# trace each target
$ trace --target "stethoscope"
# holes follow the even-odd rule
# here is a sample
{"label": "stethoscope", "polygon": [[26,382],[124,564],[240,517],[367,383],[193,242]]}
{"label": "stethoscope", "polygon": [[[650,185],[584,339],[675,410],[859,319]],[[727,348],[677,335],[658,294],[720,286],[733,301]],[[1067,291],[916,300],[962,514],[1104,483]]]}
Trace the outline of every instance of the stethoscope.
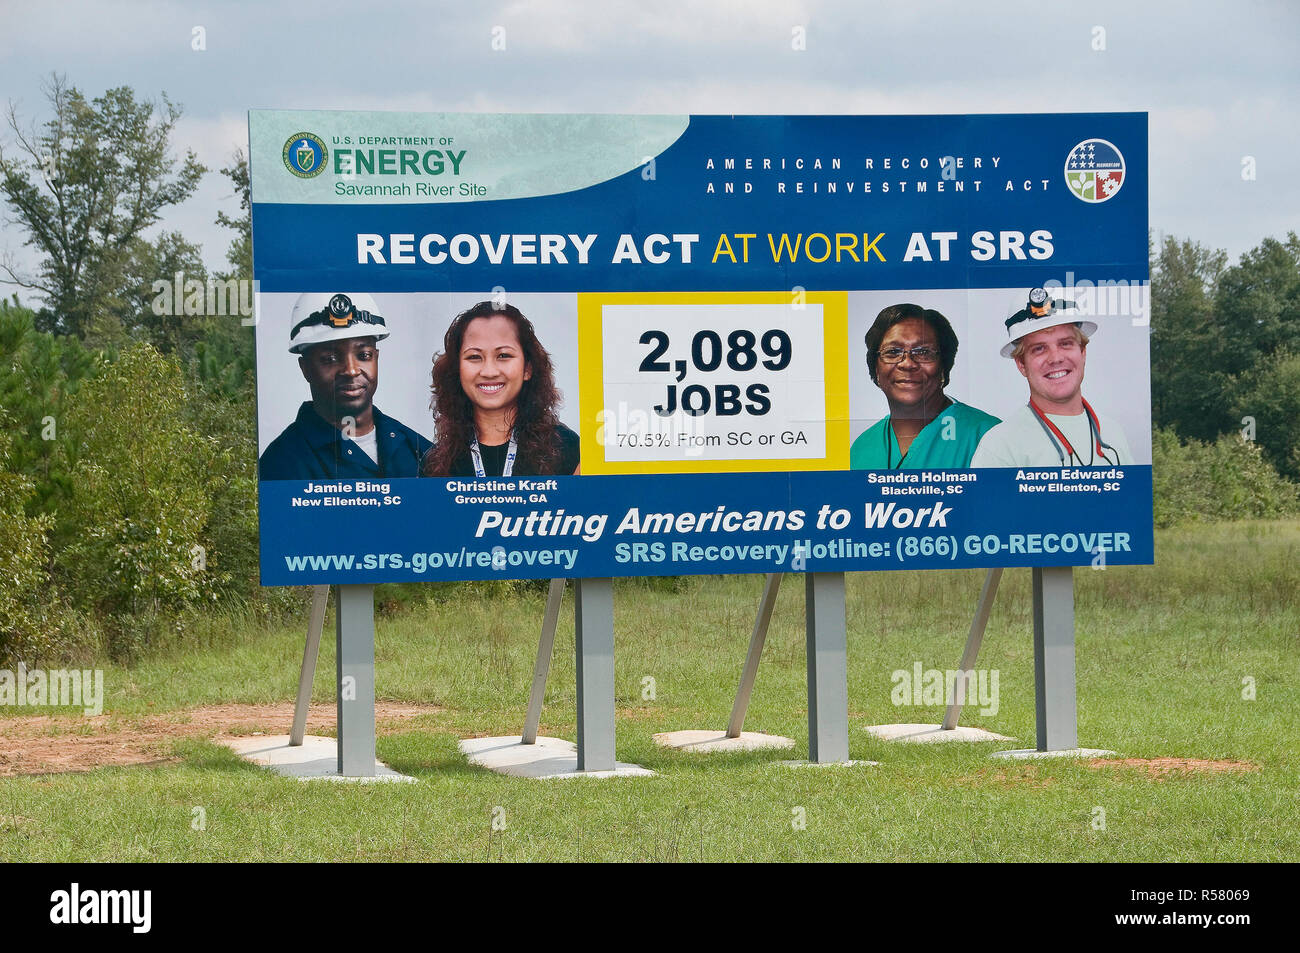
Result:
{"label": "stethoscope", "polygon": [[[886,425],[883,431],[883,437],[886,461],[886,469],[901,468],[908,453],[904,452],[900,457],[899,463],[895,466],[892,462],[892,444],[891,440],[892,428],[892,414],[890,418],[886,418]],[[953,400],[945,396],[945,403],[934,419],[938,419],[946,409],[952,406]]]}
{"label": "stethoscope", "polygon": [[[1086,399],[1080,398],[1088,418],[1091,442],[1090,460],[1085,464],[1068,439],[1047,417],[1030,398],[1028,405],[1057,453],[1062,466],[1066,465],[1067,461],[1078,461],[1078,466],[1093,466],[1097,455],[1101,456],[1106,463],[1117,466],[1120,462],[1118,450],[1101,439],[1099,421],[1095,412]],[[1110,450],[1116,456],[1112,461],[1106,454],[1106,450]]]}
{"label": "stethoscope", "polygon": [[[886,459],[886,469],[893,469],[896,467],[892,463],[892,445],[891,436],[892,424],[887,418],[885,427],[882,432]],[[901,467],[902,463],[906,456],[905,452],[900,458],[898,467]]]}

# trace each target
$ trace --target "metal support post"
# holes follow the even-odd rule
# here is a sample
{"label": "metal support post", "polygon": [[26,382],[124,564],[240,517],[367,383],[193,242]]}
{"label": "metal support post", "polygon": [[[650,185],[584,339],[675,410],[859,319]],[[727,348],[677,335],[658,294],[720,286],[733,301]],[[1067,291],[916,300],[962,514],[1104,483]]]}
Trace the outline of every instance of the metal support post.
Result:
{"label": "metal support post", "polygon": [[536,741],[546,685],[566,580],[562,578],[551,579],[535,665],[529,702],[520,744],[533,745]]}
{"label": "metal support post", "polygon": [[328,600],[329,586],[322,585],[313,587],[309,624],[302,663],[289,744],[291,746],[301,746],[304,739],[306,724]]}
{"label": "metal support post", "polygon": [[1077,747],[1073,585],[1073,567],[1048,567],[1032,569],[1037,747],[1039,751],[1069,750]]}
{"label": "metal support post", "polygon": [[339,774],[348,777],[367,777],[376,775],[375,734],[374,626],[373,585],[341,585],[336,588],[337,696],[337,742]]}
{"label": "metal support post", "polygon": [[740,738],[756,678],[758,667],[783,574],[779,573],[767,573],[762,595],[740,681],[726,733],[727,738]]}
{"label": "metal support post", "polygon": [[610,771],[615,769],[615,702],[614,677],[613,586],[612,578],[575,580],[576,677],[577,683],[577,771]]}
{"label": "metal support post", "polygon": [[952,730],[956,728],[965,699],[969,676],[963,674],[973,670],[978,657],[985,631],[1003,571],[1002,567],[988,570],[958,669],[959,675],[956,681],[953,701],[948,707],[942,726],[943,730]]}
{"label": "metal support post", "polygon": [[847,761],[849,756],[847,698],[845,577],[843,572],[810,573],[806,574],[806,632],[809,733],[809,760],[818,763]]}

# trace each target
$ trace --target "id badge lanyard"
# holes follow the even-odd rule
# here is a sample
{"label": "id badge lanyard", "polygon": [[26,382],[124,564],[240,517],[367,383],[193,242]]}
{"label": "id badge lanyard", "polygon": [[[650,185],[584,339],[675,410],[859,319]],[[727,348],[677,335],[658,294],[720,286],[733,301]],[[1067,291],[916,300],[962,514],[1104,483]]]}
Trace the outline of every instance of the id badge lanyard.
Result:
{"label": "id badge lanyard", "polygon": [[[517,454],[517,443],[514,430],[512,429],[507,449],[507,453],[501,476],[507,477],[512,475],[513,467]],[[486,476],[481,454],[479,442],[475,435],[470,447],[470,451],[476,477],[482,478]]]}

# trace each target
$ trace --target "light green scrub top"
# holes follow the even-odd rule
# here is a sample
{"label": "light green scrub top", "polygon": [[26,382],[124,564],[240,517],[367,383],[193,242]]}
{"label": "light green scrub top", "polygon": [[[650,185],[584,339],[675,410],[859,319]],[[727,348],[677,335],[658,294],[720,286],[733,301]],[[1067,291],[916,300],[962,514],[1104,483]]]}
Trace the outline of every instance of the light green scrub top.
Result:
{"label": "light green scrub top", "polygon": [[[850,450],[850,469],[937,469],[969,467],[971,459],[983,435],[1001,421],[997,418],[953,399],[951,404],[920,431],[911,444],[905,457],[901,454],[889,417],[884,418],[862,433],[852,444]],[[946,427],[951,439],[943,439]]]}

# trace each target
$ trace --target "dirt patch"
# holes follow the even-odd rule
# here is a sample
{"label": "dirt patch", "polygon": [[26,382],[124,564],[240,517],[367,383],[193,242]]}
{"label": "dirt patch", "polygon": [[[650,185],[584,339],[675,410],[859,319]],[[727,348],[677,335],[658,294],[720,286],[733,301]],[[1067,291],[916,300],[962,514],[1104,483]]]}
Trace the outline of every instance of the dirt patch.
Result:
{"label": "dirt patch", "polygon": [[1136,768],[1145,770],[1151,777],[1162,779],[1172,775],[1197,773],[1214,774],[1243,773],[1259,771],[1260,766],[1251,762],[1243,761],[1176,758],[1159,758],[1151,759],[1128,758],[1124,759],[1091,759],[1087,763],[1091,768]]}
{"label": "dirt patch", "polygon": [[1048,787],[1056,783],[1056,779],[1049,774],[1045,774],[1043,768],[1035,764],[1019,764],[1012,766],[985,767],[974,773],[955,779],[955,783],[965,786],[978,787],[992,784],[1004,788],[1020,788],[1024,787],[1040,789]]}
{"label": "dirt patch", "polygon": [[[1173,776],[1198,773],[1217,774],[1240,773],[1260,771],[1259,765],[1245,761],[1174,758],[1142,759],[1138,758],[1112,759],[1095,758],[1084,763],[1093,768],[1131,768],[1145,770],[1150,777],[1160,780]],[[956,778],[955,783],[962,786],[977,787],[991,784],[1005,788],[1047,788],[1057,781],[1048,771],[1048,767],[1030,762],[1013,766],[989,766],[971,774]]]}
{"label": "dirt patch", "polygon": [[[65,716],[33,716],[0,720],[0,777],[94,770],[106,766],[138,765],[174,761],[170,754],[173,740],[186,737],[203,738],[257,734],[287,734],[293,721],[292,703],[264,705],[216,705],[151,715],[132,716],[104,715],[89,717]],[[382,734],[401,730],[410,719],[443,710],[438,706],[376,702],[376,731]],[[310,707],[306,726],[308,734],[333,734],[337,709],[330,703]]]}

